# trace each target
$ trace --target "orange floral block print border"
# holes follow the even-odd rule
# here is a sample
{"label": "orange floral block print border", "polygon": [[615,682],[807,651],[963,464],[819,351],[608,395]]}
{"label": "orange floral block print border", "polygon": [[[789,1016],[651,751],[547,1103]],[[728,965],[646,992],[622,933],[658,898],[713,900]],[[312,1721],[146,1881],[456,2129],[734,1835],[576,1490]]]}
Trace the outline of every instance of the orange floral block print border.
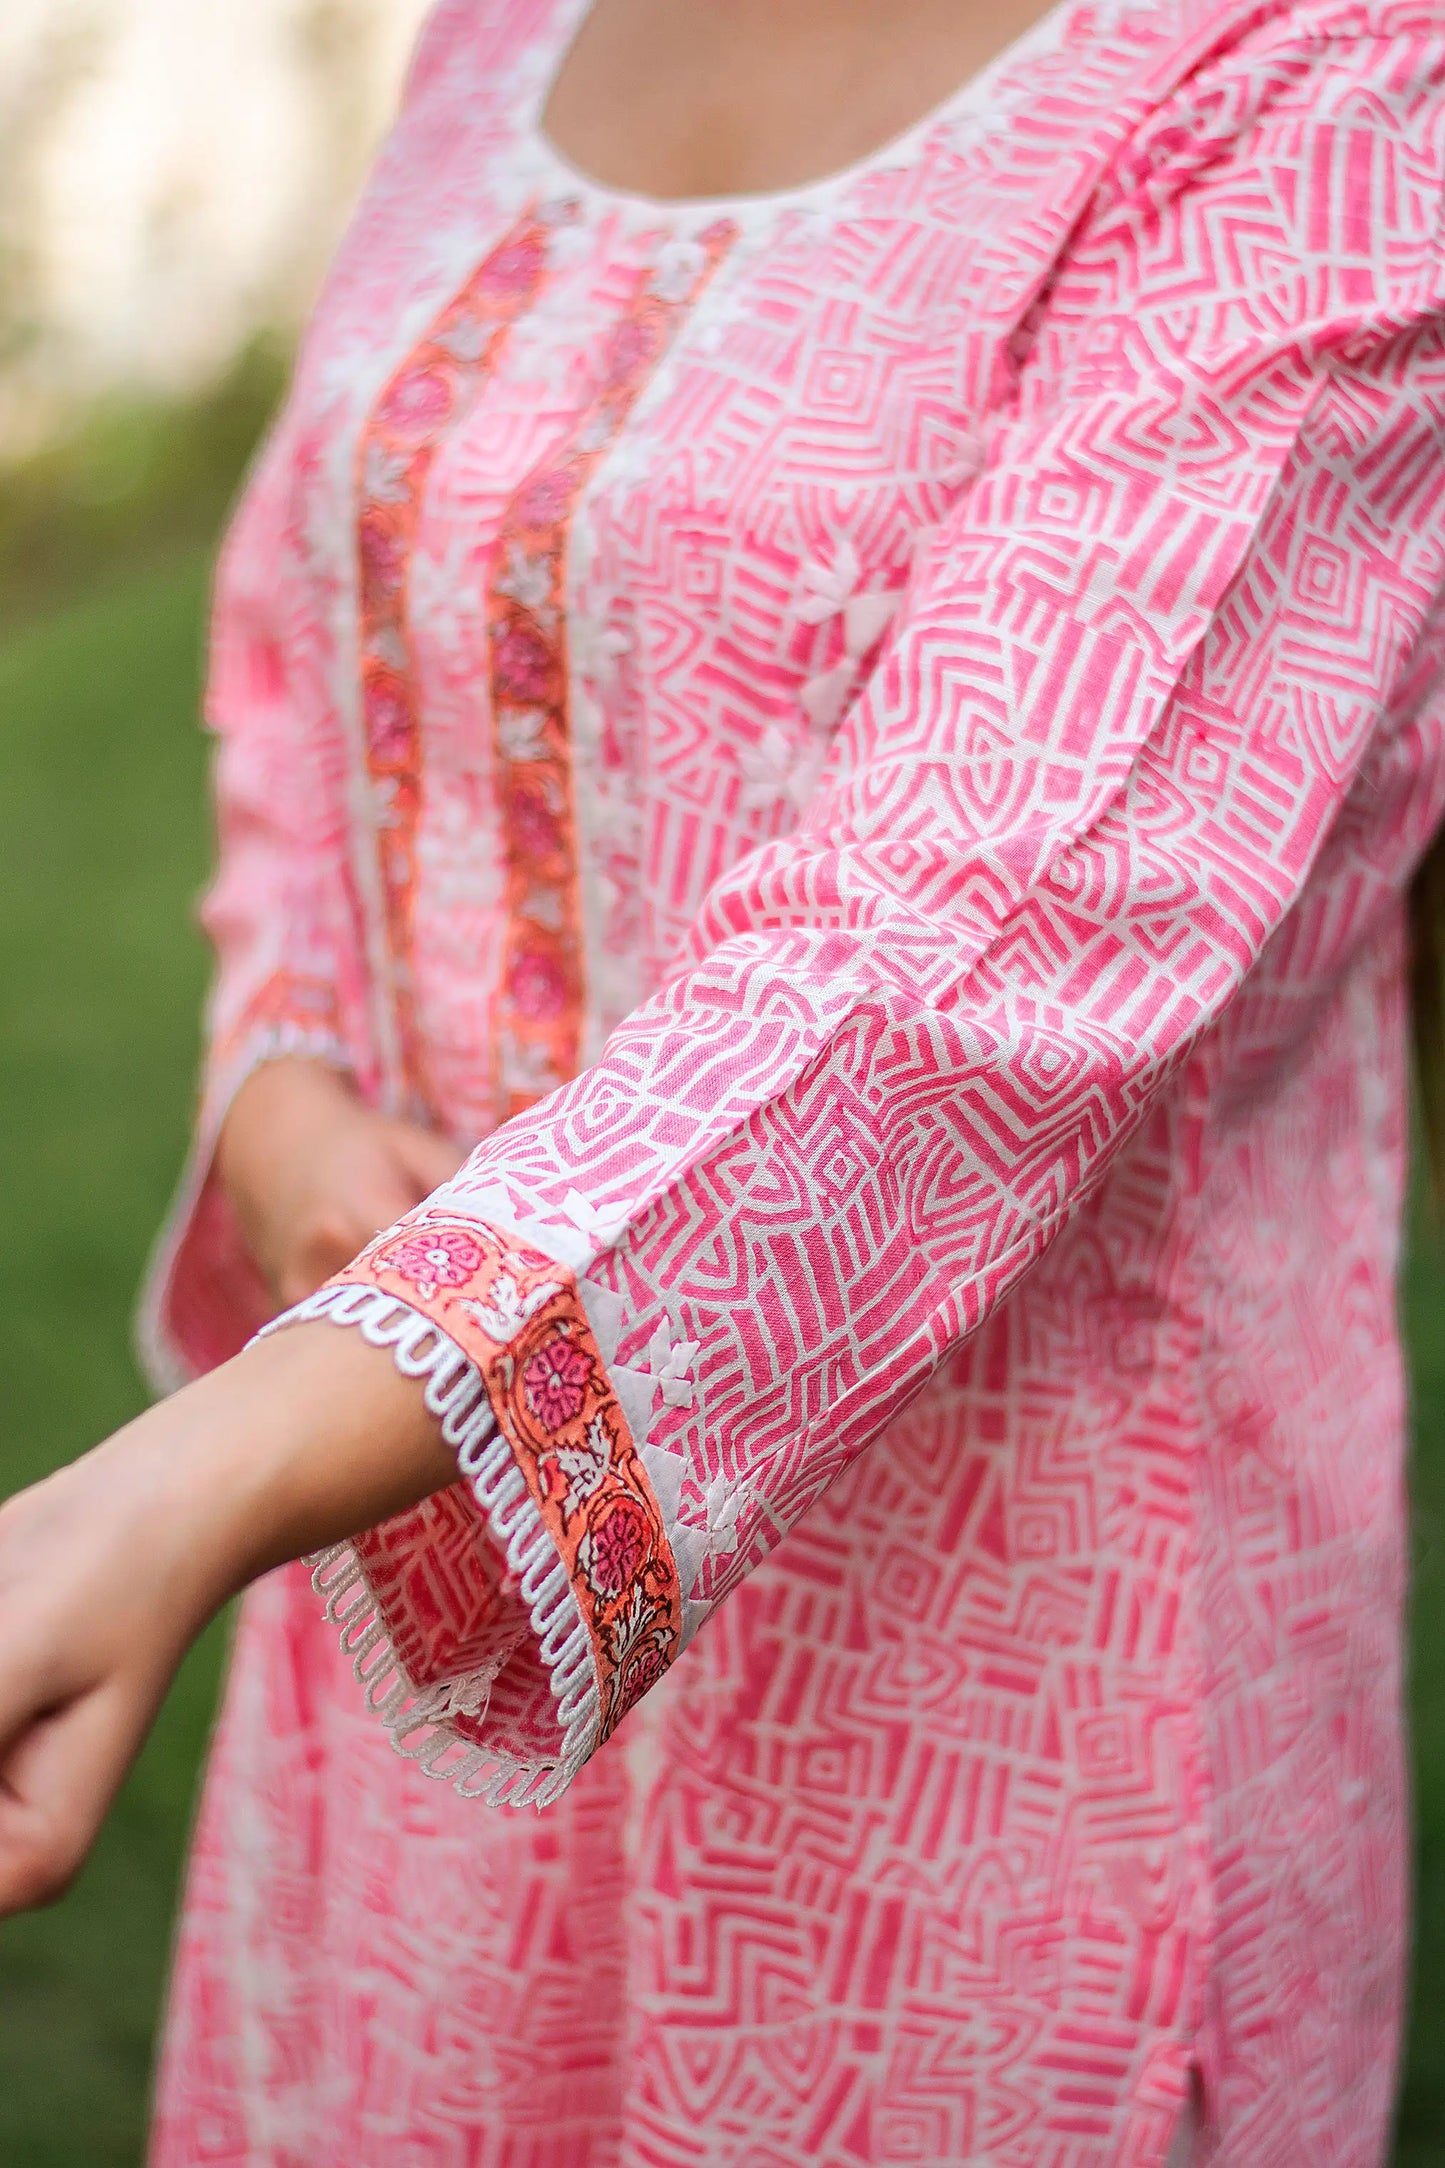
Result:
{"label": "orange floral block print border", "polygon": [[475,1221],[432,1216],[403,1223],[364,1252],[335,1283],[373,1285],[421,1310],[478,1364],[496,1418],[568,1574],[595,1652],[603,1739],[659,1678],[678,1651],[682,1616],[679,1578],[661,1512],[596,1344],[573,1275],[554,1260]]}
{"label": "orange floral block print border", "polygon": [[610,340],[597,393],[567,436],[541,460],[515,492],[501,523],[488,602],[495,751],[506,855],[504,966],[493,1037],[502,1057],[498,1100],[506,1119],[577,1073],[585,997],[569,688],[567,624],[567,556],[572,523],[581,494],[613,445],[683,322],[736,239],[735,224],[722,220],[644,271]]}
{"label": "orange floral block print border", "polygon": [[413,1004],[412,950],[416,876],[415,853],[423,791],[423,746],[408,611],[408,583],[424,492],[439,446],[474,406],[518,317],[530,307],[544,281],[551,228],[531,212],[486,256],[393,373],[371,410],[359,447],[357,526],[362,724],[369,775],[386,811],[376,831],[385,937],[403,1080],[413,1113],[434,1112]]}

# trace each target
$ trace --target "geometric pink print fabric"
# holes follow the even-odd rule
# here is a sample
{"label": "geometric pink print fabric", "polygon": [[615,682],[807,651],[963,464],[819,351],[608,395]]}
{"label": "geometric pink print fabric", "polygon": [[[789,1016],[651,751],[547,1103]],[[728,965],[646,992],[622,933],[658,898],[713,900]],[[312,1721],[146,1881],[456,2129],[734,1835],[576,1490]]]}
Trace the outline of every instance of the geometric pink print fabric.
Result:
{"label": "geometric pink print fabric", "polygon": [[195,1846],[157,2116],[156,2168],[464,2164],[469,2168],[753,2168],[894,2161],[1089,2168],[1161,2162],[1196,2068],[1211,2162],[1360,2168],[1383,2159],[1399,2013],[1406,1845],[1399,1706],[1403,1408],[1392,1294],[1402,1170],[1402,889],[1443,808],[1445,26],[1430,6],[1065,5],[901,141],[824,183],[773,197],[673,206],[603,190],[567,166],[537,126],[577,0],[447,0],[430,21],[401,116],[335,271],[223,558],[212,677],[222,852],[207,914],[221,960],[201,1140],[149,1311],[156,1362],[171,1373],[218,1360],[265,1315],[207,1156],[237,1081],[276,1051],[313,1052],[476,1147],[461,1173],[308,1306],[397,1347],[459,1445],[458,1486],[326,1562],[330,1620],[298,1568],[247,1600]]}

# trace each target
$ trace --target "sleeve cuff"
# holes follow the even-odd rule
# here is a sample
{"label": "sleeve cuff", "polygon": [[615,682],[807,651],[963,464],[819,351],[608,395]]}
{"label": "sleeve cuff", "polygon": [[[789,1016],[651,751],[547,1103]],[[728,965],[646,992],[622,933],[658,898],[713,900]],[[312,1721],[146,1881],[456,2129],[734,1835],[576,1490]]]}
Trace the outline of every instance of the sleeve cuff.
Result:
{"label": "sleeve cuff", "polygon": [[670,1664],[683,1642],[683,1600],[668,1527],[569,1269],[485,1223],[434,1215],[393,1228],[325,1288],[266,1329],[315,1317],[359,1328],[410,1376],[426,1379],[426,1399],[458,1457],[459,1484],[317,1560],[315,1577],[368,1697],[401,1751],[466,1793],[499,1805],[542,1805],[563,1791],[577,1770]]}
{"label": "sleeve cuff", "polygon": [[319,985],[277,975],[247,1008],[243,1020],[212,1039],[207,1061],[207,1076],[195,1135],[184,1173],[146,1267],[135,1317],[135,1343],[142,1371],[157,1393],[168,1393],[236,1354],[274,1307],[215,1172],[216,1146],[224,1118],[242,1085],[265,1063],[288,1057],[308,1058],[354,1076],[357,1069]]}

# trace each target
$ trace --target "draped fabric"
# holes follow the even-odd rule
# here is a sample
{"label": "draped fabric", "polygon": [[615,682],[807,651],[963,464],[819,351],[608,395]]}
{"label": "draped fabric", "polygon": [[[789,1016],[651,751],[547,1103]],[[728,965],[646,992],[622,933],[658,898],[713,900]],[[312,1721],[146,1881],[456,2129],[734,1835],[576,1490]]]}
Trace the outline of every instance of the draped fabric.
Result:
{"label": "draped fabric", "polygon": [[150,1296],[149,1338],[167,1375],[217,1360],[265,1316],[260,1287],[208,1165],[224,1106],[257,1061],[300,1050],[475,1147],[460,1173],[303,1308],[396,1348],[458,1445],[459,1483],[322,1562],[329,1622],[295,1568],[249,1599],[197,1838],[160,2097],[156,2162],[674,2163],[1162,2163],[1194,2068],[1211,2161],[1382,2161],[1399,2010],[1404,1881],[1399,1697],[1403,1409],[1392,1297],[1402,1165],[1402,892],[1442,809],[1445,25],[1423,4],[1064,6],[896,144],[825,182],[779,195],[664,206],[576,174],[539,125],[577,0],[445,0],[424,37],[401,118],[341,256],[222,561],[212,687],[222,859],[207,911],[220,962],[201,1138]]}

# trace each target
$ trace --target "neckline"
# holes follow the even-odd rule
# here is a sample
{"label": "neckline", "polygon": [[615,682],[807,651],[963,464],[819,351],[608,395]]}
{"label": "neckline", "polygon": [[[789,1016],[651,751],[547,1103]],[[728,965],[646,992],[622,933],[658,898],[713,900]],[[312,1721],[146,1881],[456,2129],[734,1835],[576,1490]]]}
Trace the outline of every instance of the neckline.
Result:
{"label": "neckline", "polygon": [[736,220],[794,209],[806,210],[880,172],[909,162],[928,138],[986,104],[1001,79],[1052,39],[1075,0],[1053,0],[1042,15],[931,108],[886,141],[839,168],[788,188],[723,194],[668,197],[608,184],[575,162],[552,138],[543,120],[554,87],[595,0],[561,0],[559,36],[539,41],[529,94],[524,100],[523,129],[534,164],[550,172],[561,192],[605,209],[644,214],[660,222],[699,222],[726,216]]}

